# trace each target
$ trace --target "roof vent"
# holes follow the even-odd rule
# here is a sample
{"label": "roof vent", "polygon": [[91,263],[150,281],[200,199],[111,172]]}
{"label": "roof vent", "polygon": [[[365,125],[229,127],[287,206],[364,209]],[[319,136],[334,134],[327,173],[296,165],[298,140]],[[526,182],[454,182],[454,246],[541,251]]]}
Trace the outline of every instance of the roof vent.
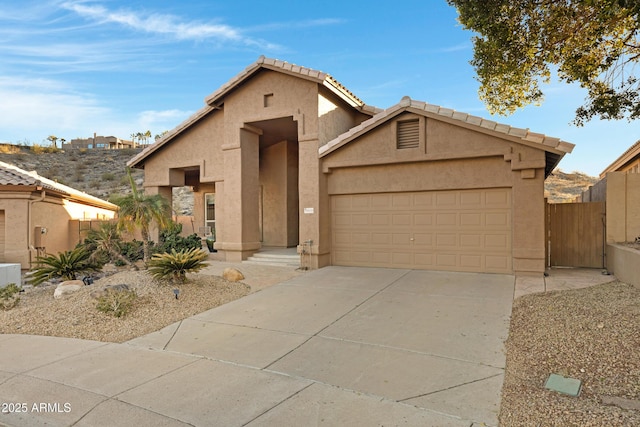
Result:
{"label": "roof vent", "polygon": [[419,119],[411,119],[413,120],[399,121],[397,123],[397,149],[418,148],[419,146]]}

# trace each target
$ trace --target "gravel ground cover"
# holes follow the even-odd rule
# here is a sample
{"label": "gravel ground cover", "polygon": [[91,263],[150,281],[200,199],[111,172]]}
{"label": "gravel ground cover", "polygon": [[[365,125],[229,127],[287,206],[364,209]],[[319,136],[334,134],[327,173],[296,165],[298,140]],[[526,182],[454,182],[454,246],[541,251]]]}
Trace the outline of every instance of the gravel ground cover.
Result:
{"label": "gravel ground cover", "polygon": [[[640,288],[619,281],[583,289],[526,295],[514,301],[509,337],[506,343],[507,357],[501,409],[499,420],[502,426],[640,426]],[[582,380],[582,390],[577,398],[544,389],[544,383],[551,373]]]}
{"label": "gravel ground cover", "polygon": [[[507,360],[500,415],[500,426],[640,426],[640,288],[619,281],[583,289],[527,295],[514,301],[509,337],[506,343]],[[54,286],[37,288],[22,295],[18,306],[8,311],[0,311],[0,333],[45,335],[78,338],[110,342],[122,342],[158,330],[167,325],[246,295],[251,291],[247,284],[229,282],[219,277],[205,274],[189,275],[190,283],[172,286],[155,281],[144,271],[123,271],[103,278],[77,292],[62,299],[53,299]],[[123,318],[116,318],[98,311],[90,292],[104,286],[126,283],[137,292],[138,297],[132,311]],[[543,388],[550,373],[582,380],[582,390],[578,397],[566,396]],[[172,291],[180,288],[178,300]]]}
{"label": "gravel ground cover", "polygon": [[[13,309],[6,311],[0,311],[0,333],[9,334],[25,334],[67,337],[118,343],[159,330],[165,326],[244,296],[250,292],[250,287],[243,283],[226,281],[220,277],[200,274],[188,275],[188,283],[173,286],[155,281],[146,271],[122,271],[95,281],[95,283],[60,299],[54,299],[55,286],[38,287],[21,295],[19,304]],[[136,291],[137,297],[130,313],[120,318],[98,311],[96,307],[97,302],[89,293],[108,285],[126,284]],[[176,299],[173,289],[179,289],[179,297]]]}

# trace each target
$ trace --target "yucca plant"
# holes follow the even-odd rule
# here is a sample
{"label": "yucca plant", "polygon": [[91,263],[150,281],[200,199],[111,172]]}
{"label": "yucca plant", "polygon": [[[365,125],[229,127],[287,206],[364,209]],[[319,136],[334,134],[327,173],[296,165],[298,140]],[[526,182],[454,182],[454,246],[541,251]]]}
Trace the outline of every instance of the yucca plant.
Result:
{"label": "yucca plant", "polygon": [[38,266],[34,267],[28,281],[34,285],[38,285],[50,279],[59,277],[65,280],[75,280],[77,275],[84,272],[92,271],[96,271],[100,269],[100,265],[90,260],[91,253],[81,246],[69,251],[62,252],[57,255],[50,255],[42,257],[37,257]]}
{"label": "yucca plant", "polygon": [[196,272],[209,265],[205,261],[208,257],[208,253],[200,249],[194,248],[177,252],[173,250],[169,253],[164,253],[154,254],[148,265],[148,270],[155,279],[163,279],[167,278],[173,281],[182,282],[186,282],[186,273]]}

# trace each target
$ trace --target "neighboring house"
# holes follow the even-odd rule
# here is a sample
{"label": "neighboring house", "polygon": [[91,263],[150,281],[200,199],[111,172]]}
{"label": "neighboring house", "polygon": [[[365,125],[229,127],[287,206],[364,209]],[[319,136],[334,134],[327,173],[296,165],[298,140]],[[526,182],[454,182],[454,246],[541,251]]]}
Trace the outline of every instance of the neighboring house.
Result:
{"label": "neighboring house", "polygon": [[600,178],[604,178],[608,172],[640,173],[640,139],[628,149],[600,174]]}
{"label": "neighboring house", "polygon": [[68,143],[63,143],[61,148],[64,150],[71,149],[115,149],[136,148],[135,142],[126,140],[122,140],[114,136],[97,136],[95,133],[92,138],[77,139],[73,139]]}
{"label": "neighboring house", "polygon": [[104,220],[114,218],[117,209],[116,205],[40,176],[35,172],[29,172],[0,161],[0,263],[19,263],[23,269],[29,269],[38,255],[55,253],[72,249],[79,242],[79,222],[91,220]]}
{"label": "neighboring house", "polygon": [[544,179],[574,146],[560,140],[404,97],[399,103],[383,111],[367,105],[326,73],[262,57],[205,99],[206,106],[130,160],[127,165],[145,170],[145,192],[162,194],[170,199],[172,186],[192,186],[195,192],[194,213],[196,226],[213,226],[216,231],[216,247],[228,261],[238,261],[267,246],[309,248],[312,269],[328,265],[369,266],[500,273],[543,272],[545,268],[545,222]]}
{"label": "neighboring house", "polygon": [[640,141],[637,141],[603,171],[600,175],[601,180],[582,193],[577,201],[584,202],[606,202],[606,243],[633,242],[640,237]]}

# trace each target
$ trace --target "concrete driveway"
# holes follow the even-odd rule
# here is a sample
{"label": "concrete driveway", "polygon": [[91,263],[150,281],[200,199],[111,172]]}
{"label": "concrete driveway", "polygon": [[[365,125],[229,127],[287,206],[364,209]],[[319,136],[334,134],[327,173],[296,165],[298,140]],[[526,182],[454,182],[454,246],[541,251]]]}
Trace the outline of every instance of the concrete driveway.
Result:
{"label": "concrete driveway", "polygon": [[[503,342],[507,336],[515,280],[513,276],[388,269],[329,267],[299,276],[124,344],[111,344],[55,338],[0,335],[0,402],[27,402],[29,410],[23,413],[0,414],[0,425],[136,425],[258,426],[370,425],[444,426],[496,425],[505,364]],[[69,403],[70,411],[33,411],[32,403]],[[5,366],[4,361],[15,358],[18,363]]]}

